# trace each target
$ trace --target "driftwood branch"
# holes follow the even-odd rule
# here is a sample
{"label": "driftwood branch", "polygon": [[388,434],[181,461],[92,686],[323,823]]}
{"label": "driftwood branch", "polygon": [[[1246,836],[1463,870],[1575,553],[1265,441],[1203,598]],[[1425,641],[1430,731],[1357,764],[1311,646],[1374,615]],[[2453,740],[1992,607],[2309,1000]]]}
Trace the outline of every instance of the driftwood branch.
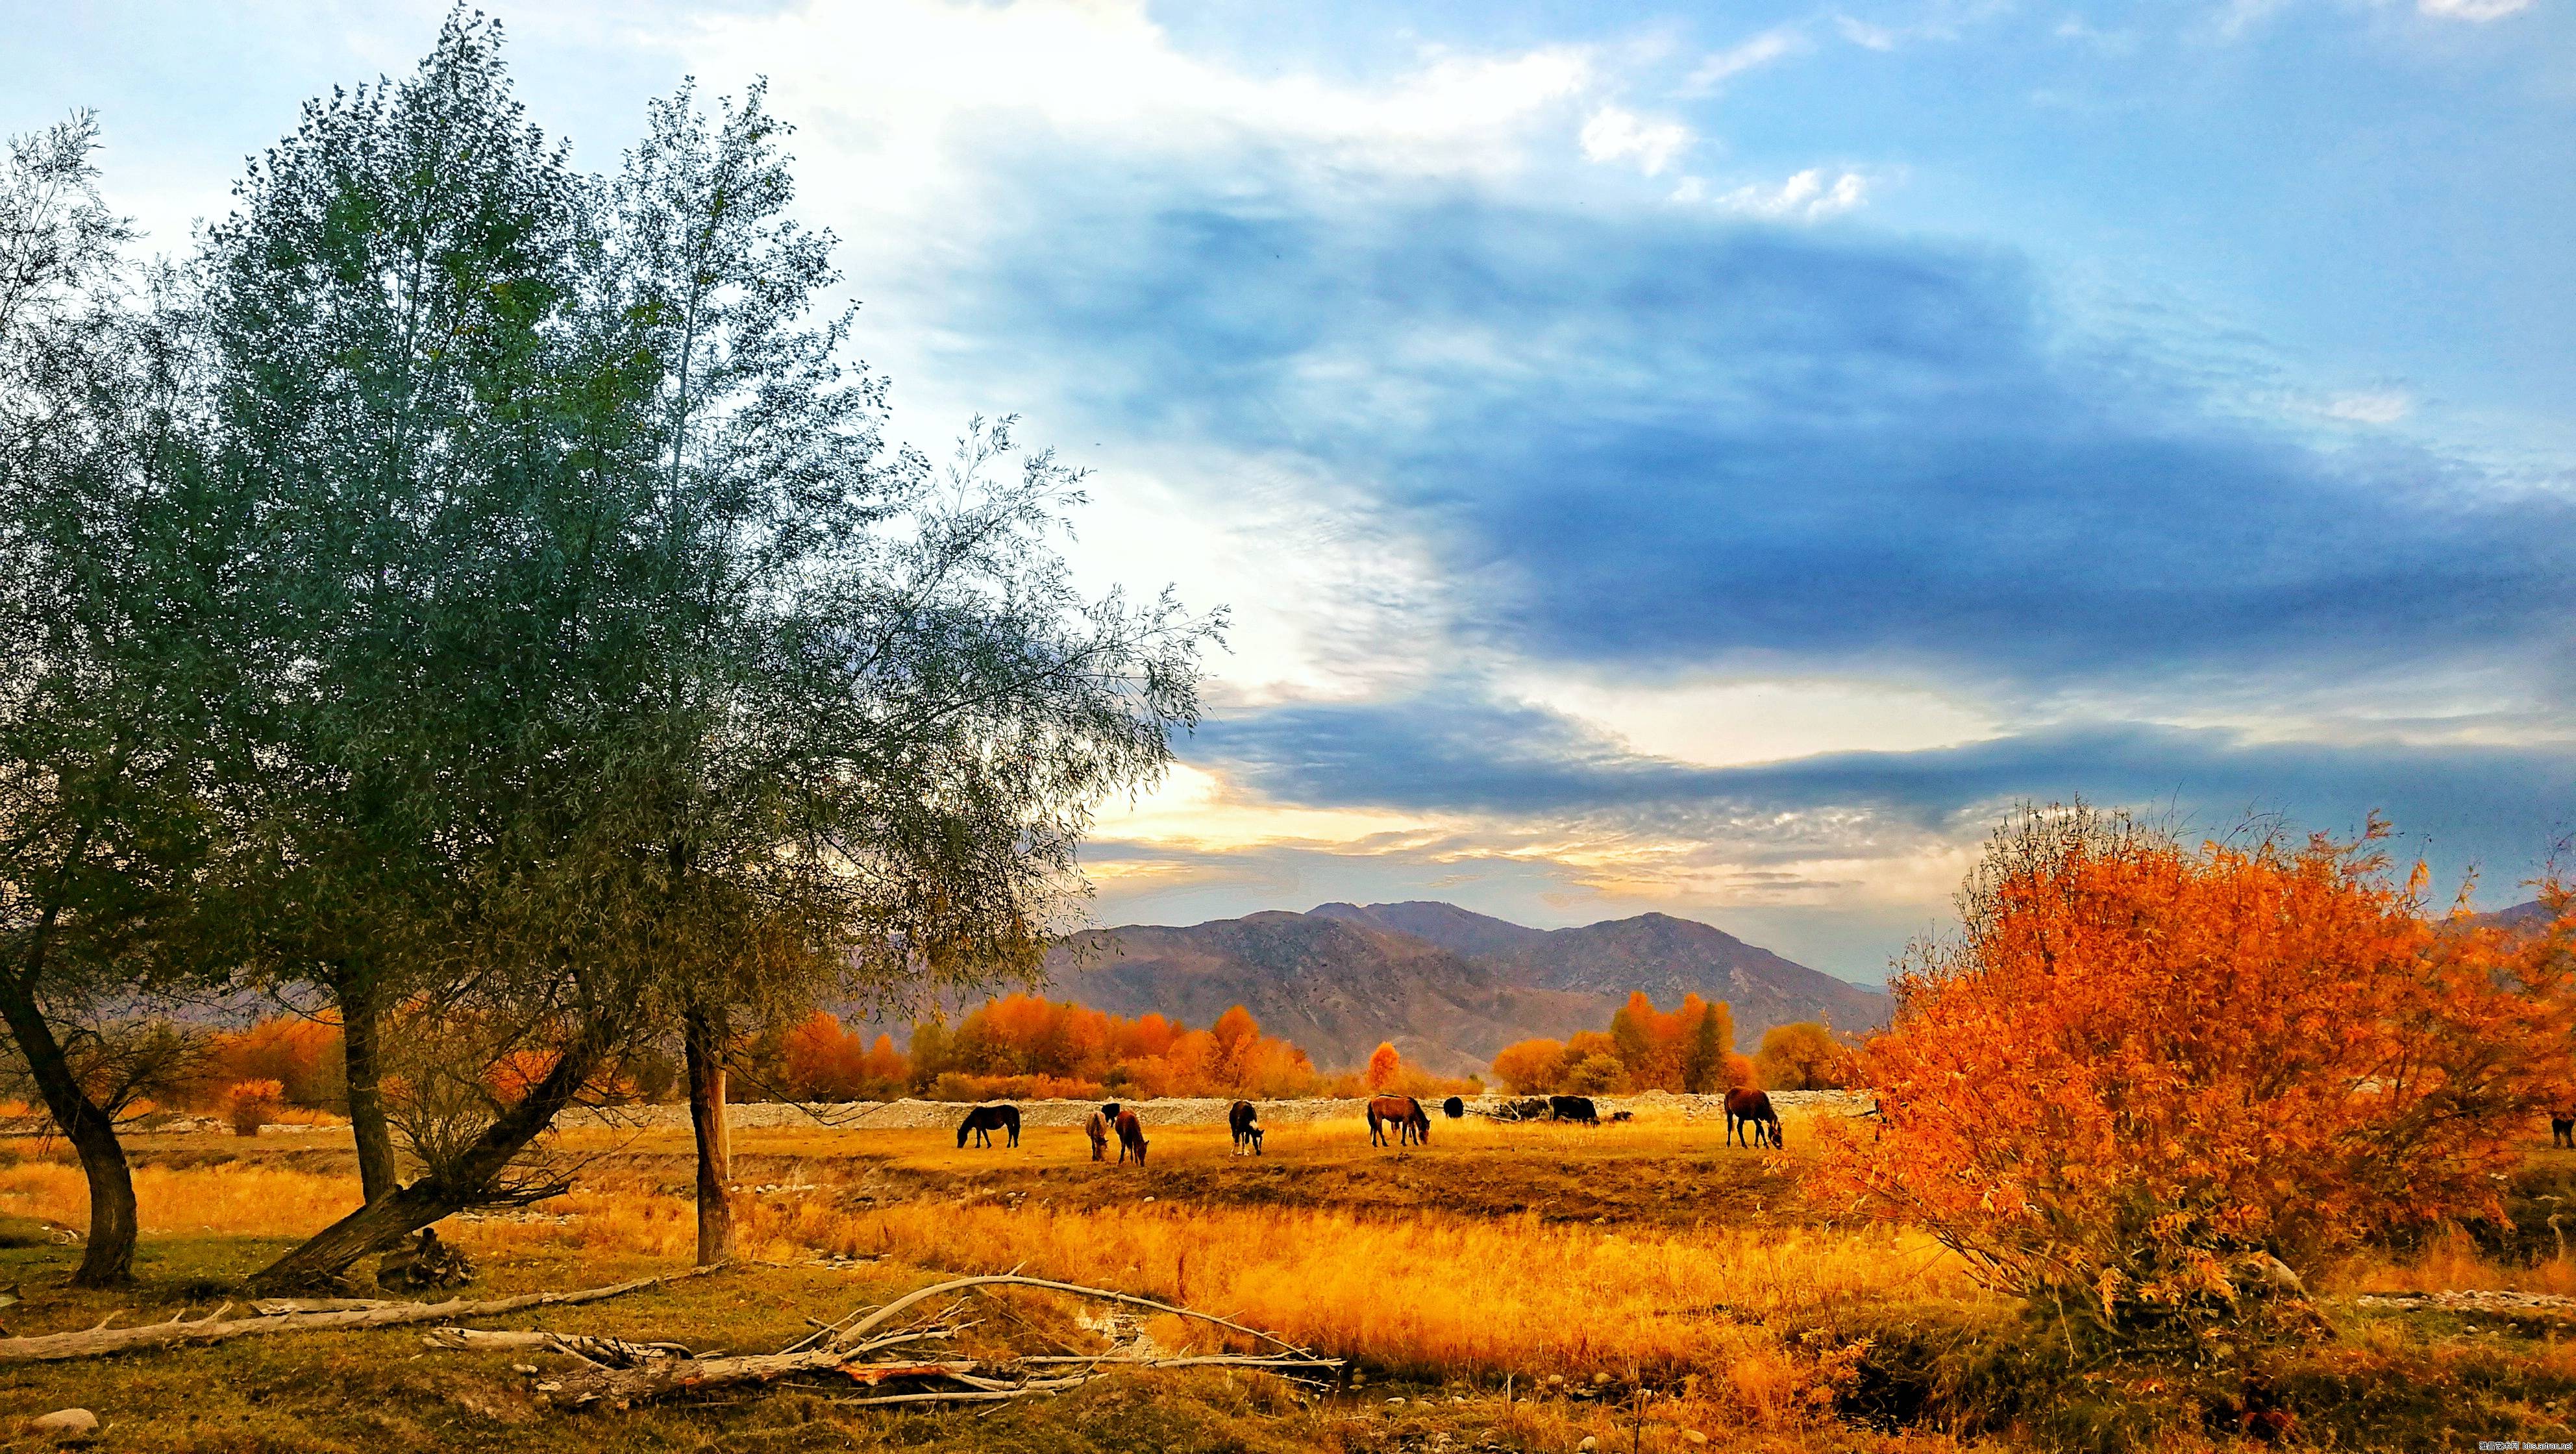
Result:
{"label": "driftwood branch", "polygon": [[970,1288],[1003,1285],[1033,1287],[1139,1307],[1210,1323],[1270,1343],[1292,1354],[1302,1355],[1308,1352],[1270,1334],[1217,1316],[1142,1297],[1109,1290],[1010,1274],[962,1278],[923,1289],[892,1302],[839,1334],[836,1343],[855,1342],[902,1311],[936,1295]]}
{"label": "driftwood branch", "polygon": [[233,1338],[308,1331],[340,1331],[498,1315],[540,1307],[594,1302],[714,1270],[701,1267],[670,1276],[639,1279],[611,1286],[566,1292],[545,1292],[477,1301],[455,1299],[438,1303],[389,1302],[378,1306],[290,1312],[219,1321],[222,1310],[191,1321],[180,1314],[164,1322],[125,1328],[100,1328],[48,1335],[0,1339],[0,1365],[77,1359],[151,1348],[219,1342]]}
{"label": "driftwood branch", "polygon": [[[897,1382],[960,1385],[910,1389],[833,1402],[854,1405],[995,1401],[1070,1390],[1119,1368],[1223,1366],[1284,1371],[1339,1369],[1343,1361],[1317,1355],[1268,1333],[1219,1316],[1116,1291],[1011,1274],[960,1278],[917,1290],[875,1310],[823,1325],[774,1354],[693,1356],[681,1345],[549,1333],[442,1328],[423,1338],[432,1347],[456,1349],[526,1349],[564,1353],[579,1360],[582,1367],[533,1386],[542,1399],[558,1407],[624,1407],[667,1397],[816,1377],[874,1388]],[[891,1349],[955,1337],[975,1324],[957,1321],[958,1302],[932,1315],[930,1324],[888,1331],[888,1325],[908,1311],[954,1294],[1000,1286],[1025,1286],[1200,1320],[1273,1346],[1250,1354],[1161,1355],[1139,1340],[1095,1354],[1043,1354],[997,1360],[913,1354],[887,1357]]]}

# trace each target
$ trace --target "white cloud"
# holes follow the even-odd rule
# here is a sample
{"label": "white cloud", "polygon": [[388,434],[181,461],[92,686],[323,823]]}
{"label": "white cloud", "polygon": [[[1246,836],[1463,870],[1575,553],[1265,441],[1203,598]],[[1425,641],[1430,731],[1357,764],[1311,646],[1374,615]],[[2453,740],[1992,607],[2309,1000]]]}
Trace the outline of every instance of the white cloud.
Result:
{"label": "white cloud", "polygon": [[1717,87],[1733,77],[1759,69],[1811,48],[1804,36],[1792,28],[1782,27],[1765,32],[1728,49],[1711,54],[1684,81],[1686,91],[1705,91]]}
{"label": "white cloud", "polygon": [[1616,105],[1605,105],[1595,112],[1582,129],[1580,139],[1585,157],[1601,163],[1632,161],[1645,176],[1659,175],[1694,138],[1689,128],[1677,122],[1649,120]]}
{"label": "white cloud", "polygon": [[2474,22],[2484,22],[2502,18],[2529,8],[2533,0],[2418,0],[2418,12],[2430,16]]}
{"label": "white cloud", "polygon": [[1847,15],[1837,15],[1834,20],[1838,31],[1849,43],[1871,50],[1883,52],[1893,51],[1900,37],[1900,33],[1889,28],[1865,22]]}
{"label": "white cloud", "polygon": [[2347,422],[2378,425],[2394,424],[2413,413],[2414,401],[2409,394],[2395,389],[2341,393],[2328,398],[2318,407],[2325,416]]}
{"label": "white cloud", "polygon": [[1751,216],[1785,220],[1818,221],[1854,210],[1866,204],[1869,181],[1858,172],[1844,171],[1828,183],[1823,169],[1811,168],[1796,173],[1775,187],[1749,183],[1711,196],[1702,178],[1686,177],[1672,195],[1675,202],[1708,202],[1724,210]]}
{"label": "white cloud", "polygon": [[1846,751],[1907,752],[1959,746],[2001,735],[2002,719],[1988,706],[1926,687],[1864,678],[1715,678],[1641,684],[1532,672],[1507,679],[1505,690],[1617,739],[1638,753],[1706,767],[1736,767]]}

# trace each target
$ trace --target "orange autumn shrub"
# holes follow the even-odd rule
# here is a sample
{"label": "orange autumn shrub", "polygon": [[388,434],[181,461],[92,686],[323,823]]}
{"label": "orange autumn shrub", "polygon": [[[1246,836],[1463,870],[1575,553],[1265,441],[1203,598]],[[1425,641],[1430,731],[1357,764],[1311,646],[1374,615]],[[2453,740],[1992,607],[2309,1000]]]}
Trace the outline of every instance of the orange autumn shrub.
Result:
{"label": "orange autumn shrub", "polygon": [[1398,1050],[1389,1042],[1382,1042],[1371,1054],[1365,1072],[1366,1085],[1374,1093],[1384,1093],[1392,1090],[1404,1068]]}
{"label": "orange autumn shrub", "polygon": [[1490,1065],[1494,1076],[1515,1094],[1551,1093],[1596,1094],[1656,1089],[1704,1093],[1757,1084],[1751,1060],[1734,1052],[1731,1008],[1726,1002],[1711,1002],[1688,992],[1674,1011],[1660,1011],[1643,991],[1637,991],[1613,1014],[1608,1032],[1580,1031],[1563,1042],[1530,1038],[1505,1047]]}
{"label": "orange autumn shrub", "polygon": [[284,1086],[276,1079],[238,1081],[226,1089],[221,1104],[222,1113],[236,1136],[255,1136],[262,1126],[272,1121],[285,1104]]}
{"label": "orange autumn shrub", "polygon": [[2555,930],[2523,941],[2426,912],[2422,867],[2398,880],[2375,845],[2387,830],[2375,822],[2358,844],[2266,837],[2194,848],[2083,806],[2024,811],[1997,833],[1961,895],[1963,926],[1955,941],[1916,947],[1898,979],[1895,1024],[1859,1057],[1884,1127],[1831,1126],[1823,1189],[1924,1227],[1987,1280],[2122,1346],[2232,1351],[2217,1329],[2291,1326],[2303,1316],[2292,1278],[2384,1232],[2497,1213],[2496,1188],[2519,1155],[2511,1142],[2540,1095],[2533,1067],[2567,1064],[2570,949],[2576,930],[2561,894]]}

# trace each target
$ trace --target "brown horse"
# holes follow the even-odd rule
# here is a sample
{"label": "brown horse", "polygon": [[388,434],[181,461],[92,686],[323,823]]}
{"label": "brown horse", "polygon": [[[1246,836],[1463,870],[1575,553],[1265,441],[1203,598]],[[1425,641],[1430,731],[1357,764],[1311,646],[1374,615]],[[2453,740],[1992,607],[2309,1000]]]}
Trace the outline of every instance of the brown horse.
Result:
{"label": "brown horse", "polygon": [[1396,1145],[1427,1144],[1430,1121],[1417,1100],[1413,1097],[1388,1095],[1374,1098],[1366,1104],[1366,1116],[1370,1129],[1372,1146],[1386,1146],[1385,1129],[1391,1125],[1397,1131]]}
{"label": "brown horse", "polygon": [[1099,1111],[1093,1111],[1089,1116],[1084,1128],[1091,1150],[1091,1160],[1097,1162],[1105,1159],[1105,1150],[1109,1135],[1108,1122]]}
{"label": "brown horse", "polygon": [[1237,1100],[1229,1108],[1228,1118],[1235,1154],[1261,1155],[1264,1130],[1258,1120],[1256,1107],[1247,1100]]}
{"label": "brown horse", "polygon": [[1726,1092],[1724,1103],[1728,1124],[1728,1145],[1738,1144],[1745,1126],[1752,1127],[1752,1139],[1741,1143],[1749,1146],[1782,1149],[1780,1121],[1765,1091],[1737,1087]]}
{"label": "brown horse", "polygon": [[1141,1167],[1145,1163],[1147,1143],[1137,1116],[1131,1111],[1121,1109],[1115,1118],[1115,1129],[1120,1145],[1120,1164],[1125,1164],[1131,1151],[1137,1164]]}

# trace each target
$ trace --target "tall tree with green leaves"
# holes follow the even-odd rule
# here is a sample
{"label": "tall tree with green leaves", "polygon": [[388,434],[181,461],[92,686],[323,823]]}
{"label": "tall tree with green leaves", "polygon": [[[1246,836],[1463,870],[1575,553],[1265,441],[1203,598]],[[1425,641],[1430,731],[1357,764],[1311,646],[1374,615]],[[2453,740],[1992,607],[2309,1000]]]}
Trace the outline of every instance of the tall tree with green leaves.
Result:
{"label": "tall tree with green leaves", "polygon": [[452,951],[470,855],[493,840],[514,769],[541,737],[548,637],[582,612],[625,511],[591,499],[597,530],[553,516],[547,494],[563,468],[555,348],[583,206],[581,184],[511,95],[492,24],[453,15],[413,76],[308,102],[299,129],[253,161],[201,261],[226,463],[262,501],[268,578],[287,618],[263,663],[276,712],[258,786],[265,839],[265,965],[273,981],[325,986],[343,1022],[349,1102],[365,1198],[389,1195],[399,1178],[383,1086],[384,1018],[403,995],[443,993],[464,967]]}
{"label": "tall tree with green leaves", "polygon": [[846,358],[855,311],[824,312],[832,239],[792,221],[793,178],[760,90],[708,117],[689,88],[656,103],[615,187],[591,314],[628,340],[600,357],[650,357],[659,367],[638,432],[649,434],[660,578],[651,676],[646,825],[663,1002],[681,1029],[699,1151],[699,1258],[730,1256],[722,1057],[736,1022],[835,991],[899,1003],[924,987],[1033,978],[1067,896],[1080,884],[1072,856],[1092,800],[1151,781],[1167,762],[1170,730],[1195,720],[1196,653],[1215,626],[1162,599],[1140,610],[1075,592],[1050,541],[1061,511],[1079,502],[1078,479],[1041,455],[999,482],[991,477],[1013,451],[1007,426],[973,425],[946,473],[883,440],[886,382]]}
{"label": "tall tree with green leaves", "polygon": [[234,669],[245,637],[237,567],[248,514],[207,461],[192,404],[199,367],[169,306],[116,262],[128,230],[100,205],[91,158],[97,125],[86,113],[36,136],[13,139],[0,169],[0,561],[0,860],[0,1012],[34,1086],[81,1162],[90,1192],[91,1225],[74,1282],[93,1287],[129,1280],[138,1227],[131,1174],[115,1129],[121,1098],[102,1076],[110,1048],[87,1011],[223,963],[222,897],[208,886],[229,834],[213,764],[242,745]]}

